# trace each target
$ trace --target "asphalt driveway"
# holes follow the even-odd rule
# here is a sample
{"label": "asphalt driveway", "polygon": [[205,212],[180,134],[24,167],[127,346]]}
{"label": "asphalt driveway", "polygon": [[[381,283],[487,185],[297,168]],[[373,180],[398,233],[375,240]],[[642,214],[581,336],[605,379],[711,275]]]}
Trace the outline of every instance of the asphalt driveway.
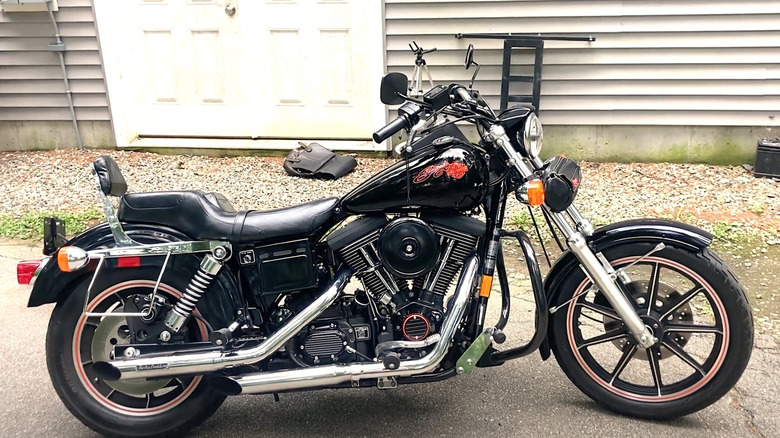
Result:
{"label": "asphalt driveway", "polygon": [[[776,345],[769,335],[760,335],[747,370],[735,390],[708,409],[671,422],[650,422],[623,417],[601,409],[569,382],[554,360],[542,362],[537,354],[490,369],[479,369],[473,374],[438,383],[402,387],[387,391],[372,389],[350,390],[328,390],[282,395],[280,403],[275,403],[272,396],[246,396],[230,398],[214,416],[191,434],[198,437],[272,436],[277,437],[338,436],[593,436],[615,437],[636,436],[672,437],[769,437],[780,436],[780,359]],[[36,256],[40,251],[22,242],[0,242],[0,420],[0,437],[41,436],[74,437],[97,436],[71,415],[60,401],[52,387],[46,369],[43,341],[52,305],[26,309],[29,287],[16,285],[15,268],[17,260]],[[532,314],[527,300],[519,296],[513,304],[513,321],[528,320],[510,325],[507,342],[519,343],[531,334]]]}

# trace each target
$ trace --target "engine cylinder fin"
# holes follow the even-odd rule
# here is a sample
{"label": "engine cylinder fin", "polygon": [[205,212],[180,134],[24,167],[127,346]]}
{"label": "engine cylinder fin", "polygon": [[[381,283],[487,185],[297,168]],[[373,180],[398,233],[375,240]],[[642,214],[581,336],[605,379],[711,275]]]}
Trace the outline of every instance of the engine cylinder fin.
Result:
{"label": "engine cylinder fin", "polygon": [[[462,267],[462,263],[475,248],[479,237],[475,236],[479,223],[476,219],[464,217],[444,216],[426,223],[436,234],[440,249],[439,256],[440,261],[449,250],[449,257],[444,261],[443,266],[438,265],[425,275],[421,275],[412,279],[413,290],[418,291],[425,289],[439,295],[445,295],[451,286],[455,277]],[[407,280],[389,273],[379,257],[379,241],[385,222],[374,219],[368,220],[358,219],[366,224],[372,224],[377,227],[370,231],[363,227],[360,232],[365,234],[343,246],[338,246],[337,252],[343,261],[355,270],[357,275],[362,281],[367,293],[377,299],[387,295],[392,296],[399,292],[407,292],[409,284]],[[431,286],[425,282],[435,271],[437,279]],[[471,225],[465,226],[464,222],[471,221]],[[450,247],[449,242],[455,243]],[[425,214],[421,218],[425,220]]]}

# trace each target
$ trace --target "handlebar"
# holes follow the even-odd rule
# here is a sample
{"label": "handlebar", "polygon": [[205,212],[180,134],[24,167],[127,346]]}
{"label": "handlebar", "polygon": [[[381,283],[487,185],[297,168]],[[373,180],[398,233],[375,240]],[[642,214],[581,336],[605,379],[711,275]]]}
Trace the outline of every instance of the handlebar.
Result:
{"label": "handlebar", "polygon": [[407,128],[410,126],[409,122],[407,118],[403,116],[399,116],[392,121],[384,127],[377,131],[373,135],[373,140],[377,143],[381,143],[402,129]]}
{"label": "handlebar", "polygon": [[381,143],[402,129],[408,129],[418,121],[422,108],[418,105],[412,102],[407,102],[398,109],[399,116],[390,122],[390,123],[373,134],[373,140],[377,143]]}
{"label": "handlebar", "polygon": [[452,89],[453,94],[454,94],[461,99],[461,101],[469,103],[474,101],[474,100],[466,89],[462,86],[457,85],[459,86],[453,86]]}

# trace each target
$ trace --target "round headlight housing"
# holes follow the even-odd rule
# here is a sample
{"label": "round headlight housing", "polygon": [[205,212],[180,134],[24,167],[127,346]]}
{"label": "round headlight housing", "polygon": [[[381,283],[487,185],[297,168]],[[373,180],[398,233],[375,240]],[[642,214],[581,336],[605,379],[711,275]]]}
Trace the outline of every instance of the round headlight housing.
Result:
{"label": "round headlight housing", "polygon": [[541,122],[535,113],[531,113],[528,117],[524,125],[523,134],[522,141],[523,146],[530,157],[538,157],[543,145],[543,128]]}

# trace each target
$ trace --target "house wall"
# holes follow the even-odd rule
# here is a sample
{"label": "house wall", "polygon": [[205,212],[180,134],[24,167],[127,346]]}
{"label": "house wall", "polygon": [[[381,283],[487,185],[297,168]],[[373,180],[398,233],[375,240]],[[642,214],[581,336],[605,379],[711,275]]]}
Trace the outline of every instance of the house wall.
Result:
{"label": "house wall", "polygon": [[[53,27],[47,12],[1,12],[0,17],[0,150],[24,150],[75,147],[77,142],[69,108],[58,53],[49,51],[48,44],[55,41]],[[105,147],[114,145],[107,96],[91,0],[58,0],[58,9],[54,14],[66,46],[65,61],[83,142],[88,147]]]}
{"label": "house wall", "polygon": [[[483,65],[474,87],[480,90],[496,108],[499,102],[503,41],[480,39],[455,39],[455,33],[509,32],[596,36],[596,42],[545,42],[541,117],[546,126],[547,152],[565,152],[574,157],[616,160],[637,160],[702,161],[736,163],[751,161],[759,137],[777,137],[780,112],[780,3],[775,0],[730,1],[718,0],[543,1],[397,0],[385,0],[387,70],[412,74],[413,56],[407,45],[412,39],[425,48],[437,47],[437,51],[425,56],[435,83],[467,82],[473,70],[466,72],[463,67],[464,50],[470,42],[476,47],[475,60]],[[533,58],[530,50],[514,54],[512,75],[531,74]],[[521,84],[512,84],[512,94],[531,94]]]}

